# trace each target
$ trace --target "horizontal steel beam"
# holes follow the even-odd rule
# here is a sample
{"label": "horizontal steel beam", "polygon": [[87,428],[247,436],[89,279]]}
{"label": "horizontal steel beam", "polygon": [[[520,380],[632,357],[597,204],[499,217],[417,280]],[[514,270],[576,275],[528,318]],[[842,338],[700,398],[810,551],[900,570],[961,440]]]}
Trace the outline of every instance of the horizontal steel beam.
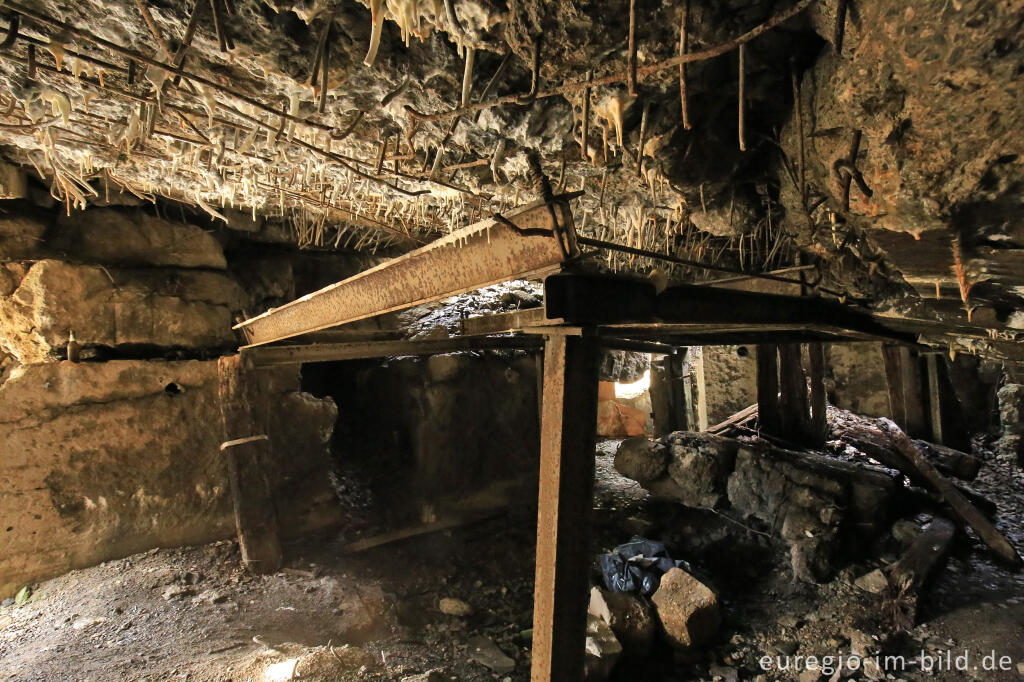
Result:
{"label": "horizontal steel beam", "polygon": [[547,324],[558,324],[561,320],[547,320],[543,307],[538,307],[464,318],[460,322],[460,332],[464,335],[471,335],[501,333],[519,331],[524,328]]}
{"label": "horizontal steel beam", "polygon": [[[503,220],[487,219],[458,230],[428,245],[236,325],[244,331],[250,345],[256,346],[429,302],[519,277],[537,276],[553,272],[576,251],[571,213],[567,201],[557,199],[552,203],[536,202],[509,213]],[[567,236],[567,248],[562,247],[553,230],[558,226]],[[559,225],[553,225],[556,215]]]}
{"label": "horizontal steel beam", "polygon": [[542,347],[542,340],[536,336],[516,336],[486,337],[481,336],[438,339],[339,343],[317,343],[305,345],[279,345],[249,347],[242,350],[243,356],[250,360],[256,368],[282,365],[367,359],[401,356],[432,355],[462,351],[508,349],[521,349],[534,350]]}

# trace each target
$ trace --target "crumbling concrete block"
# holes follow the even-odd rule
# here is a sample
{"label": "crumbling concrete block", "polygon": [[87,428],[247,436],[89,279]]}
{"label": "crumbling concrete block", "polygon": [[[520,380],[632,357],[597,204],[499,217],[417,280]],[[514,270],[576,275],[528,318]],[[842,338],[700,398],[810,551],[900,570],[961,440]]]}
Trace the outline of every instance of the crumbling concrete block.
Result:
{"label": "crumbling concrete block", "polygon": [[755,517],[779,532],[789,545],[794,572],[799,579],[810,581],[824,581],[832,576],[844,531],[869,536],[881,531],[887,519],[888,501],[893,491],[893,480],[885,474],[820,455],[785,451],[759,442],[745,444],[738,449],[735,469],[728,482],[728,498],[734,509],[742,514]]}
{"label": "crumbling concrete block", "polygon": [[663,575],[659,588],[653,595],[652,600],[657,608],[658,617],[668,639],[673,646],[683,649],[699,647],[709,642],[715,635],[721,623],[721,616],[717,597],[711,589],[699,580],[680,568],[673,568]]}

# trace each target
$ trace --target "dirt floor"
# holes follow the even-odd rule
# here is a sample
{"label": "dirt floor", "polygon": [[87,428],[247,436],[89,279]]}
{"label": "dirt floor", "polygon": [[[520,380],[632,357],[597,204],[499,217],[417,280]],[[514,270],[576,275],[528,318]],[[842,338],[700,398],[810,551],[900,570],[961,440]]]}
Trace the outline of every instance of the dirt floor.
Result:
{"label": "dirt floor", "polygon": [[[0,608],[0,680],[390,680],[412,682],[523,680],[529,679],[534,533],[533,511],[526,504],[499,517],[346,556],[339,550],[352,537],[311,538],[287,547],[288,567],[273,576],[253,577],[240,572],[236,544],[227,541],[201,547],[156,550],[71,573],[37,586],[26,603]],[[894,558],[884,542],[852,552],[860,557],[828,585],[795,584],[782,543],[739,521],[714,512],[690,510],[655,499],[613,470],[614,440],[598,445],[594,551],[606,551],[635,534],[668,541],[675,557],[683,559],[719,593],[725,617],[716,645],[685,656],[662,646],[640,660],[621,659],[613,680],[818,680],[818,673],[794,667],[796,656],[848,656],[852,649],[866,656],[860,670],[838,670],[819,679],[895,679],[1012,680],[1024,678],[1024,577],[995,566],[975,541],[962,539],[922,603],[923,624],[897,637],[885,636],[877,598],[854,587],[853,579]],[[1013,465],[989,458],[974,487],[1000,504],[1000,527],[1024,547],[1024,475]],[[949,653],[952,668],[963,661],[969,670],[920,672],[921,651],[935,663]],[[791,664],[790,670],[762,670],[763,656]],[[984,670],[990,654],[995,665],[1010,669]]]}

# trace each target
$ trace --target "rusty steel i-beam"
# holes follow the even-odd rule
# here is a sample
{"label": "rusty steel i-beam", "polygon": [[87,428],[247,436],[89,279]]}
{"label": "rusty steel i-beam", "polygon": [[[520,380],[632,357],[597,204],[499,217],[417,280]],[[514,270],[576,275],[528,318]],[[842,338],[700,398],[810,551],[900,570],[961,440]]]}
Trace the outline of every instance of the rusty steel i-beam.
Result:
{"label": "rusty steel i-beam", "polygon": [[[562,263],[576,253],[572,216],[567,201],[556,197],[552,203],[538,202],[524,206],[501,219],[487,219],[457,230],[433,243],[236,325],[244,331],[252,347],[429,302],[519,277],[539,276],[557,270]],[[564,236],[565,242],[559,242],[556,230]]]}
{"label": "rusty steel i-beam", "polygon": [[588,597],[589,551],[589,525],[595,469],[594,450],[595,445],[599,347],[590,329],[578,335],[554,333],[546,336],[543,372],[540,469],[533,624],[533,641],[531,682],[579,682],[583,681]]}

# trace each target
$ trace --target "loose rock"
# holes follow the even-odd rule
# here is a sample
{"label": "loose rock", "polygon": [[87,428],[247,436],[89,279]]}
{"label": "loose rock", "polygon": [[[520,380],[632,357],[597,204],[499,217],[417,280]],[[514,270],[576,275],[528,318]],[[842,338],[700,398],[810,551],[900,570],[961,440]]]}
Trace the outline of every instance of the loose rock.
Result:
{"label": "loose rock", "polygon": [[588,614],[587,623],[587,634],[585,642],[586,651],[585,662],[585,677],[588,681],[593,682],[607,679],[610,675],[622,652],[623,648],[610,627],[602,618]]}
{"label": "loose rock", "polygon": [[679,568],[673,568],[663,576],[659,588],[651,598],[657,608],[657,613],[669,641],[675,646],[683,649],[700,646],[708,642],[715,634],[721,622],[721,617],[717,597],[712,590],[697,579]]}
{"label": "loose rock", "polygon": [[652,609],[646,600],[627,593],[611,592],[593,586],[591,593],[589,613],[609,625],[615,636],[625,650],[638,655],[643,655],[649,652],[656,634],[657,622]]}
{"label": "loose rock", "polygon": [[888,581],[884,572],[880,569],[876,569],[866,574],[861,576],[854,581],[854,584],[860,589],[873,594],[880,594],[884,592],[888,585]]}
{"label": "loose rock", "polygon": [[472,607],[465,601],[455,598],[442,598],[439,603],[439,608],[441,612],[447,615],[459,617],[465,617],[471,615],[473,611]]}
{"label": "loose rock", "polygon": [[467,642],[468,647],[469,659],[483,665],[500,674],[511,672],[515,667],[515,661],[509,657],[489,638],[482,636],[475,636]]}

